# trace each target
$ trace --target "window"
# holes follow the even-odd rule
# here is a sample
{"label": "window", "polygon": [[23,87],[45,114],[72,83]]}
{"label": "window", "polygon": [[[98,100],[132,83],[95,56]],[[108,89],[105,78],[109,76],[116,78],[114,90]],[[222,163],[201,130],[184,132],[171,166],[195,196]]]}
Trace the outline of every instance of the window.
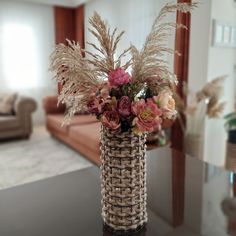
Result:
{"label": "window", "polygon": [[8,23],[3,25],[2,30],[2,41],[1,46],[3,70],[3,74],[5,81],[9,88],[14,89],[24,89],[37,87],[38,83],[38,56],[36,40],[33,30],[30,26],[22,24],[12,23]]}

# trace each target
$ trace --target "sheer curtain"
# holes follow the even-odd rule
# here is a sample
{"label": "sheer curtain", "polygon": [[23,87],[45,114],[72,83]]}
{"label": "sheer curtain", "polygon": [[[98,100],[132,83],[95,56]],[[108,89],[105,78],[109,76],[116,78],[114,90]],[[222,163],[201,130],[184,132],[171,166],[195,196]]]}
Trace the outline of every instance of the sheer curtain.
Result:
{"label": "sheer curtain", "polygon": [[52,75],[48,72],[49,56],[53,48],[54,42],[54,28],[53,7],[36,4],[11,1],[0,1],[0,91],[5,93],[11,91],[30,96],[37,100],[39,107],[34,116],[35,123],[43,123],[43,112],[41,106],[41,101],[43,97],[56,91],[55,87],[51,79]]}

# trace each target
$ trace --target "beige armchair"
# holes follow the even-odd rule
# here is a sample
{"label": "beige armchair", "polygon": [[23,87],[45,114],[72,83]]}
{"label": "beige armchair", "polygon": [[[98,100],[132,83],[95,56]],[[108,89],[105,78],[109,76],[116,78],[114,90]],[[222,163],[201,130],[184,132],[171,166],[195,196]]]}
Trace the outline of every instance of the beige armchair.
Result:
{"label": "beige armchair", "polygon": [[28,138],[32,132],[32,120],[31,113],[36,110],[37,105],[35,101],[33,99],[25,97],[19,96],[16,100],[14,106],[14,110],[13,115],[0,115],[0,140],[3,140],[13,138]]}

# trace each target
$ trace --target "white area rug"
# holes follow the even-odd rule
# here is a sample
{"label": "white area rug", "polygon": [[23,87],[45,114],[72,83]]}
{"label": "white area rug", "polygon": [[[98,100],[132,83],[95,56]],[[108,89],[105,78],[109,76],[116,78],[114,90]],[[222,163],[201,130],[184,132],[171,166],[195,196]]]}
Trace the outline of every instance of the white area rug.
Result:
{"label": "white area rug", "polygon": [[92,166],[93,165],[78,153],[51,137],[44,127],[36,127],[33,134],[29,140],[12,141],[0,143],[0,189],[8,188],[14,186],[31,182],[62,174]]}

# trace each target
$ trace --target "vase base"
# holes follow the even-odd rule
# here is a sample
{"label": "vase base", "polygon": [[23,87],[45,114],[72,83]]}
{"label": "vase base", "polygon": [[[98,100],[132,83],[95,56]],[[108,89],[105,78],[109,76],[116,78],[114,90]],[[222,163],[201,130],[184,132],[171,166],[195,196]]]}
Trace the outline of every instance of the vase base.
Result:
{"label": "vase base", "polygon": [[123,230],[115,230],[111,227],[105,223],[103,225],[103,234],[104,232],[103,236],[121,235],[129,236],[134,235],[138,235],[136,236],[140,235],[141,236],[143,232],[144,234],[146,231],[146,227],[147,223],[143,223],[145,224],[139,226],[135,229]]}

